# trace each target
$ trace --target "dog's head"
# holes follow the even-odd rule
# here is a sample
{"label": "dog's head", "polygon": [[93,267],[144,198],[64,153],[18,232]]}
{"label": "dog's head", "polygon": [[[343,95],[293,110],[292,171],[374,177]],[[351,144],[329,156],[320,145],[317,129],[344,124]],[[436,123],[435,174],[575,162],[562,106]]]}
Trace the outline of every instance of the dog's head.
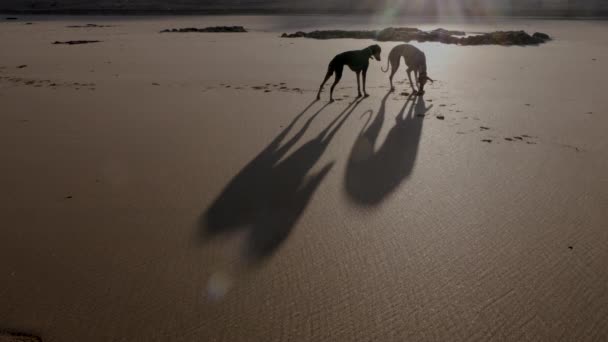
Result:
{"label": "dog's head", "polygon": [[370,59],[373,57],[374,58],[378,61],[382,60],[381,59],[381,48],[379,45],[375,44],[368,47],[368,48],[371,52]]}
{"label": "dog's head", "polygon": [[422,92],[427,81],[431,81],[432,84],[435,81],[429,77],[428,76],[426,72],[420,72],[418,80],[419,86],[419,90]]}

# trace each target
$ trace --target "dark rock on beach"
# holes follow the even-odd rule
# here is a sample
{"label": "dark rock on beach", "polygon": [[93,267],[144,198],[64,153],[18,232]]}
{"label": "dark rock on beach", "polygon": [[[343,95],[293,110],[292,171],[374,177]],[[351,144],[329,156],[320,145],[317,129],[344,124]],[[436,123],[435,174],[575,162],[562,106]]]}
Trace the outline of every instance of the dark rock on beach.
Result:
{"label": "dark rock on beach", "polygon": [[544,33],[537,32],[532,35],[535,38],[545,40],[551,40],[550,36]]}
{"label": "dark rock on beach", "polygon": [[113,27],[113,25],[103,25],[91,24],[87,24],[85,25],[70,25],[66,27],[69,28],[100,28]]}
{"label": "dark rock on beach", "polygon": [[17,333],[5,332],[0,332],[0,341],[3,342],[42,342],[42,339],[40,337],[28,334]]}
{"label": "dark rock on beach", "polygon": [[97,43],[102,41],[96,40],[76,40],[74,41],[56,41],[52,44],[58,45],[62,44],[67,45],[75,45],[84,44]]}
{"label": "dark rock on beach", "polygon": [[532,36],[524,31],[497,31],[495,32],[482,34],[473,36],[465,37],[459,40],[458,44],[463,45],[501,45],[505,46],[514,45],[537,45],[545,42],[545,40],[537,37]]}
{"label": "dark rock on beach", "polygon": [[378,31],[373,30],[369,31],[354,31],[336,30],[314,31],[308,33],[300,31],[292,34],[283,33],[281,37],[288,38],[299,38],[301,37],[317,39],[340,39],[344,38],[357,39],[375,39],[379,41],[409,41],[414,40],[423,41],[427,41],[435,39],[440,36],[450,35],[459,36],[466,34],[460,31],[450,31],[442,29],[438,29],[428,32],[422,31],[416,28],[393,28],[391,27]]}
{"label": "dark rock on beach", "polygon": [[377,41],[402,41],[406,42],[413,41],[423,42],[432,41],[437,41],[451,44],[456,43],[458,39],[456,36],[464,36],[466,32],[458,31],[451,31],[440,28],[432,31],[423,31],[416,28],[394,28],[390,27],[382,30],[377,33]]}
{"label": "dark rock on beach", "polygon": [[248,31],[242,26],[214,26],[216,27],[196,28],[190,28],[168,29],[160,31],[162,33],[178,33],[201,32],[211,32],[242,33]]}
{"label": "dark rock on beach", "polygon": [[376,31],[356,31],[334,30],[328,30],[326,31],[313,31],[308,33],[300,31],[293,34],[288,34],[284,33],[281,37],[288,38],[299,38],[301,37],[317,39],[341,39],[345,38],[358,39],[376,39]]}
{"label": "dark rock on beach", "polygon": [[338,39],[346,38],[355,39],[371,39],[379,41],[393,41],[408,42],[412,41],[423,42],[439,42],[447,44],[468,45],[535,45],[543,43],[551,38],[547,34],[537,32],[532,36],[523,31],[499,31],[466,36],[466,33],[461,31],[452,31],[439,28],[431,31],[425,31],[415,28],[409,28],[405,27],[397,28],[390,27],[379,31],[356,31],[334,30],[305,32],[299,31],[291,34],[283,33],[281,37],[286,38]]}
{"label": "dark rock on beach", "polygon": [[306,33],[302,31],[297,31],[297,32],[290,34],[284,33],[280,36],[283,38],[297,38],[306,37],[307,33]]}

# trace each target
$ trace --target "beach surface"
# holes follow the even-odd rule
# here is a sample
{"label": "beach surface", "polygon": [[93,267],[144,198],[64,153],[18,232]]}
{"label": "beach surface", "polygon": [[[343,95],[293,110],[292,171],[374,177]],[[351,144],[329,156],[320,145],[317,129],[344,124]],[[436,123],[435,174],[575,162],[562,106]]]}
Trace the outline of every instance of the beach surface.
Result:
{"label": "beach surface", "polygon": [[[29,17],[0,22],[0,284],[0,331],[27,333],[48,341],[603,341],[608,340],[608,37],[608,21],[488,19],[470,22],[352,17],[295,16],[137,17]],[[280,39],[280,33],[319,29],[375,29],[393,25],[483,32],[509,29],[546,32],[555,40],[539,46],[519,47],[484,46],[466,47],[433,43],[412,43],[425,51],[431,78],[424,97],[413,98],[403,64],[395,77],[397,91],[389,94],[388,75],[380,71],[394,42],[382,43],[382,62],[371,61],[367,78],[368,98],[356,100],[356,75],[347,69],[333,96],[338,100],[328,105],[330,79],[320,101],[313,101],[330,59],[337,53],[374,44],[371,40]],[[248,33],[159,33],[162,29],[242,24]],[[91,44],[61,45],[54,41],[99,40]],[[93,23],[104,27],[66,27]]]}

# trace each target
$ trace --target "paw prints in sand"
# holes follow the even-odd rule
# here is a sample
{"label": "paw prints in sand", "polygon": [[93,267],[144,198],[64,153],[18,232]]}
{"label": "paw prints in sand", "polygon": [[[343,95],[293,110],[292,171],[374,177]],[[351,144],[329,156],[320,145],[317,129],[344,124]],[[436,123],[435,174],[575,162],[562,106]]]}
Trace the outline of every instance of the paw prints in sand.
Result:
{"label": "paw prints in sand", "polygon": [[236,85],[224,83],[221,83],[217,86],[208,86],[203,89],[204,92],[212,90],[223,89],[229,90],[244,91],[248,90],[253,91],[265,93],[280,92],[296,93],[301,94],[308,91],[298,87],[292,87],[288,86],[284,81],[280,83],[267,83],[263,85],[244,85],[242,84]]}
{"label": "paw prints in sand", "polygon": [[[500,137],[495,135],[483,137],[480,142],[489,143],[497,143],[501,142],[514,143],[520,143],[530,145],[534,145],[538,144],[538,138],[536,137],[525,134],[520,134],[522,135],[506,136]],[[493,129],[486,126],[480,126],[477,132],[481,132],[487,134]],[[458,134],[463,134],[465,133],[458,132]]]}
{"label": "paw prints in sand", "polygon": [[291,87],[287,86],[287,84],[283,82],[276,84],[266,83],[265,85],[261,85],[249,86],[249,90],[250,89],[257,91],[261,91],[265,93],[278,92],[282,92],[297,93],[301,94],[304,92],[301,88],[295,87]]}

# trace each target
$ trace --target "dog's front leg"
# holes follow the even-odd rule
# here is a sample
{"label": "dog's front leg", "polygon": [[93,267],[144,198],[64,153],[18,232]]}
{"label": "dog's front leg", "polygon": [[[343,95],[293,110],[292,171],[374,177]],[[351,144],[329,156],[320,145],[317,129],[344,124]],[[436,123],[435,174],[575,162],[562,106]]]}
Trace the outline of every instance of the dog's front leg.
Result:
{"label": "dog's front leg", "polygon": [[419,70],[415,70],[415,75],[416,83],[418,88],[418,92],[416,94],[420,96],[424,95],[423,85],[420,81]]}
{"label": "dog's front leg", "polygon": [[357,82],[357,90],[358,94],[357,97],[361,97],[362,96],[360,90],[360,71],[358,71],[356,72]]}
{"label": "dog's front leg", "polygon": [[369,96],[366,91],[366,78],[367,68],[366,68],[364,69],[363,70],[363,93],[365,97],[367,97]]}
{"label": "dog's front leg", "polygon": [[414,93],[418,92],[417,91],[412,81],[411,76],[412,69],[409,68],[405,71],[407,71],[408,78],[411,86]]}

